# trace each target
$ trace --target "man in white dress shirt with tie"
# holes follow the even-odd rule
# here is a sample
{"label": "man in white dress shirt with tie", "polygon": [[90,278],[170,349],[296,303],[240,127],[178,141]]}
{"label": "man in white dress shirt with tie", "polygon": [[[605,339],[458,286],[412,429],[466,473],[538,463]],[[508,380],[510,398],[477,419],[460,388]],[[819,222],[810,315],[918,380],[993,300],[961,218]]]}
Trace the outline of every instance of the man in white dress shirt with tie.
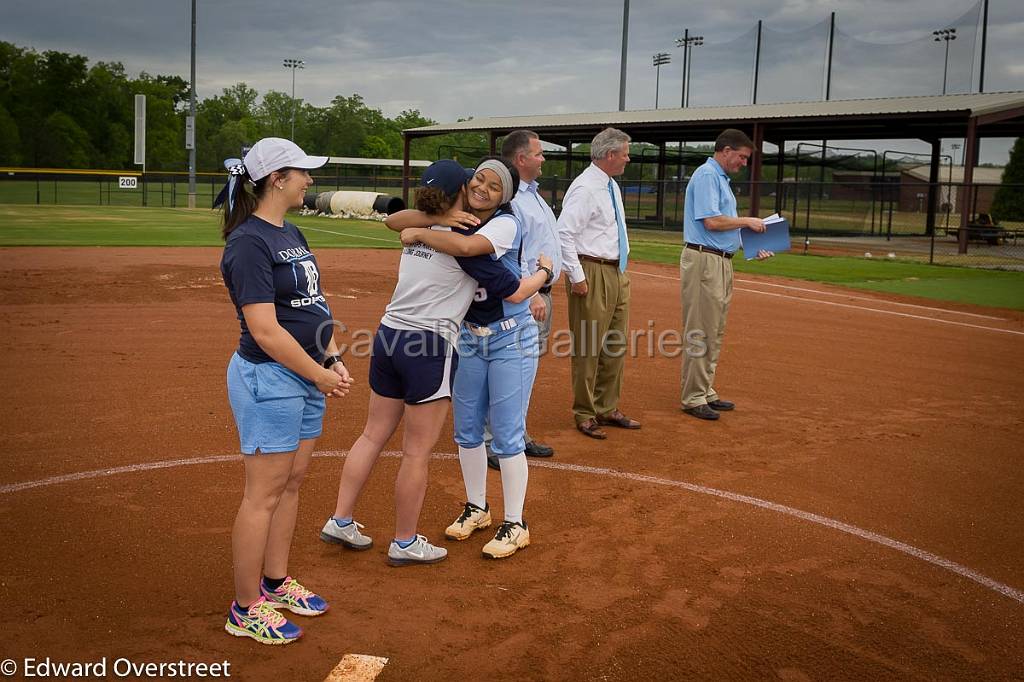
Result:
{"label": "man in white dress shirt with tie", "polygon": [[604,439],[608,436],[601,426],[640,429],[640,423],[624,415],[618,408],[628,337],[630,281],[626,272],[629,249],[620,188],[613,178],[622,175],[629,160],[629,135],[615,128],[606,128],[591,141],[591,165],[574,179],[564,197],[558,227],[568,244],[562,253],[562,266],[569,275],[569,315],[573,349],[572,372],[574,399],[573,411],[578,431],[592,438]]}

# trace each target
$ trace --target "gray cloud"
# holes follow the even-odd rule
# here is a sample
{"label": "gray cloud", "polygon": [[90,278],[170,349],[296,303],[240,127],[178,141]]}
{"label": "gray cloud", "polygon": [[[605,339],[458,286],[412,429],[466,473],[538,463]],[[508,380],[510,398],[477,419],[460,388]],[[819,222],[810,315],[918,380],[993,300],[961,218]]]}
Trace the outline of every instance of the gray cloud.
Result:
{"label": "gray cloud", "polygon": [[[617,106],[622,0],[563,3],[535,0],[506,3],[454,0],[428,4],[411,0],[365,3],[330,0],[306,0],[300,3],[259,0],[199,0],[197,87],[201,96],[214,95],[227,86],[243,80],[260,92],[291,90],[290,73],[280,65],[283,57],[306,59],[308,67],[296,75],[296,94],[315,105],[325,105],[334,95],[358,93],[389,116],[412,107],[441,122],[469,116],[614,110]],[[720,0],[714,3],[680,3],[676,0],[634,0],[631,4],[627,108],[653,108],[655,77],[651,54],[670,51],[673,61],[661,71],[661,105],[677,106],[681,83],[681,52],[673,44],[685,27],[705,36],[706,44],[695,53],[691,102],[705,104],[748,101],[753,47],[739,40],[760,17],[776,42],[769,47],[774,60],[764,73],[773,100],[820,96],[823,21],[833,9],[843,34],[862,40],[899,45],[928,38],[931,30],[949,25],[974,7],[970,0]],[[0,26],[0,38],[18,45],[82,53],[94,61],[122,61],[130,72],[189,74],[189,4],[187,0],[74,0],[17,1]],[[995,0],[991,4],[986,90],[1024,90],[1024,3]],[[881,72],[866,58],[869,69],[838,90],[849,96],[883,96],[900,92],[941,88],[941,58],[927,52],[923,49]],[[951,52],[951,71],[961,92],[969,87],[971,55]],[[792,50],[778,42],[791,38]]]}

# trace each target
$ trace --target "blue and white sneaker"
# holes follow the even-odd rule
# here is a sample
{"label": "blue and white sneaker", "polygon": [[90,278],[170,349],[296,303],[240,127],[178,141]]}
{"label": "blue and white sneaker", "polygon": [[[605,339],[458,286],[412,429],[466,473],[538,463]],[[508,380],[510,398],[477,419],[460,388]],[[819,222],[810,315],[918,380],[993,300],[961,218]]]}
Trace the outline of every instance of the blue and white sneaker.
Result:
{"label": "blue and white sneaker", "polygon": [[243,612],[235,601],[230,607],[225,629],[229,634],[240,637],[249,637],[263,644],[274,645],[284,645],[298,640],[302,634],[302,629],[288,621],[285,617],[278,613],[265,597],[261,597]]}
{"label": "blue and white sneaker", "polygon": [[262,595],[273,608],[283,608],[302,616],[316,616],[321,615],[329,609],[327,602],[318,595],[307,589],[289,575],[276,590],[270,590],[261,582],[260,587]]}

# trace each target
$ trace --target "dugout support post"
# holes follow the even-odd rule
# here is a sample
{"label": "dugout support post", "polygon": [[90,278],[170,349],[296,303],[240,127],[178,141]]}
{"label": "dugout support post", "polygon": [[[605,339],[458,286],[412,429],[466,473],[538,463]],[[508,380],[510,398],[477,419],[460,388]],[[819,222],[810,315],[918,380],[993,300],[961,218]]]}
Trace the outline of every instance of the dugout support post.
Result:
{"label": "dugout support post", "polygon": [[665,198],[665,173],[666,159],[665,155],[666,147],[665,141],[660,141],[658,147],[658,157],[656,177],[656,220],[659,220],[662,228],[664,229],[666,225],[666,216],[664,208]]}
{"label": "dugout support post", "polygon": [[493,156],[496,155],[497,146],[496,143],[498,136],[498,132],[492,129],[489,133],[489,154]]}
{"label": "dugout support post", "polygon": [[777,156],[776,181],[775,186],[775,196],[774,213],[783,210],[783,187],[785,154],[785,140],[777,140],[778,147]]}
{"label": "dugout support post", "polygon": [[764,126],[759,122],[755,122],[753,126],[753,134],[752,139],[754,146],[750,166],[750,202],[749,215],[753,217],[757,217],[760,209],[760,195],[761,189],[760,185],[763,156],[762,151],[764,140]]}
{"label": "dugout support post", "polygon": [[409,205],[409,196],[410,152],[410,136],[403,133],[403,156],[402,179],[402,196],[404,204],[407,206]]}
{"label": "dugout support post", "polygon": [[977,154],[977,117],[972,117],[968,119],[963,158],[963,181],[960,199],[960,228],[958,234],[958,254],[966,254],[968,245],[968,226],[970,222],[973,188],[973,172]]}
{"label": "dugout support post", "polygon": [[931,157],[930,161],[927,200],[926,235],[933,236],[935,232],[935,227],[938,199],[938,178],[941,150],[941,140],[937,139],[925,140],[931,143]]}

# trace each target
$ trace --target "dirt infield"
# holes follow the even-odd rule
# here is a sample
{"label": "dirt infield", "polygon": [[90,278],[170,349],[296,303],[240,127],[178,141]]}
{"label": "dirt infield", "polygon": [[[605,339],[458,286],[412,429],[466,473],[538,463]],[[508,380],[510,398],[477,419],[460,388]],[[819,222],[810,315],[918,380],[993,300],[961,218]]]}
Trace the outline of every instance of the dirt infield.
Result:
{"label": "dirt infield", "polygon": [[[644,423],[639,432],[613,431],[605,442],[587,440],[572,428],[568,359],[544,358],[534,395],[530,432],[557,449],[552,465],[577,464],[591,469],[533,467],[526,512],[535,544],[508,561],[486,562],[479,557],[484,537],[447,545],[450,560],[431,567],[388,568],[384,554],[393,526],[392,490],[398,459],[381,459],[356,514],[376,542],[369,553],[345,552],[317,541],[318,530],[333,508],[342,459],[328,455],[315,460],[303,490],[292,560],[293,574],[331,601],[332,611],[319,619],[295,618],[307,630],[302,642],[279,650],[232,638],[221,630],[231,596],[230,529],[242,489],[238,459],[123,472],[20,489],[9,486],[78,472],[234,454],[238,446],[222,377],[238,336],[233,311],[218,275],[218,249],[22,249],[1,249],[4,399],[0,514],[3,659],[178,661],[230,662],[232,677],[250,680],[323,680],[347,653],[387,657],[380,680],[485,679],[1020,679],[1024,672],[1024,543],[1024,471],[1020,456],[1024,424],[1024,315],[744,275],[738,277],[717,387],[740,407],[716,423],[699,422],[678,411],[679,359],[641,356],[628,359],[622,409]],[[332,310],[351,329],[374,328],[395,281],[398,252],[325,250],[318,253]],[[632,327],[659,330],[679,325],[679,292],[674,267],[634,264]],[[366,359],[351,359],[358,385],[350,397],[330,404],[319,451],[344,452],[362,429],[367,404]],[[440,457],[433,465],[421,531],[436,541],[461,507],[463,492],[457,461]],[[708,488],[784,505],[912,546],[917,556],[819,522],[709,492]],[[566,326],[564,290],[556,293],[556,328]],[[499,478],[491,472],[491,502],[500,508]],[[449,425],[437,448],[454,453]],[[990,581],[970,580],[943,559]]]}

